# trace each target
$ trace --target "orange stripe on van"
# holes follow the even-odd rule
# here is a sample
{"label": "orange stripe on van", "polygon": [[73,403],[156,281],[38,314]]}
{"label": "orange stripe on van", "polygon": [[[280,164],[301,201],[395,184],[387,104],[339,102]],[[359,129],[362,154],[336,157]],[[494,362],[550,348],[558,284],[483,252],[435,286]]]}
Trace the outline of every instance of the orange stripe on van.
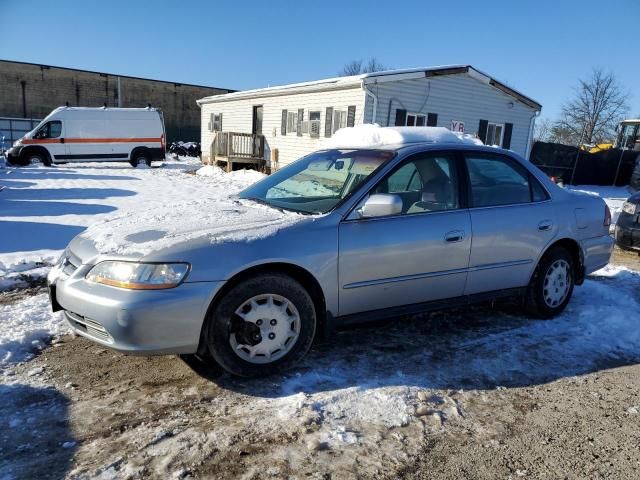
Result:
{"label": "orange stripe on van", "polygon": [[[141,137],[139,138],[64,138],[64,143],[161,143],[161,137]],[[60,138],[52,138],[50,139],[26,139],[21,142],[24,144],[33,144],[62,143]]]}

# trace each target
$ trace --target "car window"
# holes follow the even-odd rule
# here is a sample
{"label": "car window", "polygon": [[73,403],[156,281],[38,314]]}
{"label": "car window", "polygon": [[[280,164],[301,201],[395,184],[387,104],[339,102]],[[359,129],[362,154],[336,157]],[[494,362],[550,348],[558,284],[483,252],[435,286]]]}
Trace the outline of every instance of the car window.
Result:
{"label": "car window", "polygon": [[530,177],[532,196],[532,200],[535,202],[544,201],[549,199],[548,193],[544,189],[540,183],[540,182],[531,176]]}
{"label": "car window", "polygon": [[396,193],[412,191],[419,191],[421,188],[421,180],[414,163],[412,162],[406,164],[399,169],[387,179],[388,184],[386,188],[386,193]]}
{"label": "car window", "polygon": [[398,195],[402,200],[403,206],[402,215],[454,209],[458,208],[458,180],[455,167],[455,159],[449,155],[420,154],[411,158],[400,167],[392,172],[377,185],[373,193],[386,193]]}
{"label": "car window", "polygon": [[56,138],[60,137],[61,133],[62,125],[60,121],[51,121],[53,122],[49,122],[49,130],[48,134],[49,138]]}
{"label": "car window", "polygon": [[481,207],[525,203],[532,202],[532,190],[530,186],[530,177],[529,172],[515,161],[502,156],[482,154],[467,154],[466,159],[470,181],[471,195],[471,202],[473,207]]}
{"label": "car window", "polygon": [[61,121],[51,121],[39,128],[34,137],[35,138],[56,138],[60,137],[61,133]]}

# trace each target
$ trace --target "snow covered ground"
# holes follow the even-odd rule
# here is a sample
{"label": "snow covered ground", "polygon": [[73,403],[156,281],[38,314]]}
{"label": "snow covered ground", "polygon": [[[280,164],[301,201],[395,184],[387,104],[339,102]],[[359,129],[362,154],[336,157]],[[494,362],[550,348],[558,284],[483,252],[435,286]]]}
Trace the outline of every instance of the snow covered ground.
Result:
{"label": "snow covered ground", "polygon": [[170,159],[155,168],[131,168],[127,163],[94,163],[72,164],[50,168],[39,166],[0,169],[0,213],[0,291],[25,282],[22,278],[43,276],[42,267],[53,264],[70,240],[88,227],[108,217],[123,215],[127,212],[149,213],[170,210],[173,204],[188,202],[217,202],[254,182],[264,175],[254,171],[239,171],[225,176],[220,169],[206,166],[205,175],[191,175],[184,172],[195,172],[201,165],[198,159],[183,156],[183,160]]}

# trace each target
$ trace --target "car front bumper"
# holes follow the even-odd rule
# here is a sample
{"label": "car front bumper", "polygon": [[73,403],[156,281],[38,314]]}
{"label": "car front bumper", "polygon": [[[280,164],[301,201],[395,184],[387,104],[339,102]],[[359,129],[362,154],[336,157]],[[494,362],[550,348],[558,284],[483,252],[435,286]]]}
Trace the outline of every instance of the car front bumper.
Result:
{"label": "car front bumper", "polygon": [[59,306],[64,312],[65,318],[75,332],[105,346],[125,353],[144,355],[167,354],[188,354],[197,352],[202,326],[210,304],[223,282],[204,282],[184,283],[175,288],[160,290],[130,290],[93,283],[84,279],[83,266],[70,276],[65,275],[60,267],[54,267],[48,279],[54,309]]}
{"label": "car front bumper", "polygon": [[[640,222],[630,221],[624,221],[624,220],[616,225],[615,232],[615,240],[618,246],[624,249],[640,251]],[[629,215],[629,217],[637,217],[635,216]]]}
{"label": "car front bumper", "polygon": [[22,146],[14,146],[10,148],[5,152],[5,156],[8,162],[12,164],[17,162],[19,161],[20,153],[22,149]]}

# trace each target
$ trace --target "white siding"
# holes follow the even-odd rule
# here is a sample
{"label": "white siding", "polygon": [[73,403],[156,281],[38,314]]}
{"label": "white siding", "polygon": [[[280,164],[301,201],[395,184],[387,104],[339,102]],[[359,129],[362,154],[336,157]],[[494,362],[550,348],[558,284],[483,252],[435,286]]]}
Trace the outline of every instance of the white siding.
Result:
{"label": "white siding", "polygon": [[[274,148],[279,150],[279,168],[311,152],[320,149],[325,141],[325,120],[326,106],[345,111],[348,106],[356,106],[355,124],[363,123],[364,92],[358,84],[347,89],[295,94],[288,94],[259,98],[241,99],[202,104],[201,109],[201,141],[204,161],[208,161],[211,143],[214,135],[208,128],[211,113],[222,113],[222,131],[252,133],[252,116],[253,106],[263,105],[263,132],[265,136],[266,150],[265,156],[270,160],[270,153]],[[305,110],[304,119],[308,120],[310,111],[321,111],[320,138],[311,138],[307,132],[300,138],[295,131],[281,135],[282,109],[290,111]]]}
{"label": "white siding", "polygon": [[[511,150],[527,157],[526,149],[531,120],[535,110],[509,95],[466,74],[457,74],[438,77],[394,81],[368,85],[369,90],[378,97],[376,122],[382,126],[395,125],[396,108],[405,109],[409,112],[426,114],[431,113],[438,114],[437,126],[449,127],[452,120],[465,122],[465,133],[477,134],[480,119],[485,119],[492,123],[513,123]],[[364,123],[372,123],[373,100],[367,96]],[[513,102],[513,108],[508,105]]]}

